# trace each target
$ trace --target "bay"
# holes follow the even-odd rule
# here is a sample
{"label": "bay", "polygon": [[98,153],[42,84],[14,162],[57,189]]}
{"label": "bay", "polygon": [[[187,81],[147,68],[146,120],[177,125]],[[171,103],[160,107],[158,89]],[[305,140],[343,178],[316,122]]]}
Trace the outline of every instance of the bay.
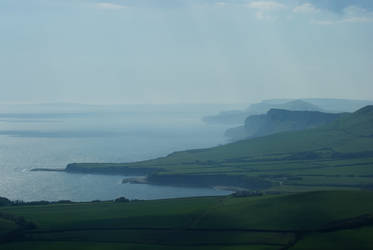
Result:
{"label": "bay", "polygon": [[33,201],[38,200],[54,201],[59,200],[85,201],[98,200],[110,200],[122,196],[132,199],[156,199],[197,196],[224,195],[230,192],[208,188],[193,188],[158,186],[143,184],[121,184],[123,176],[94,175],[90,174],[71,174],[56,172],[29,172],[34,168],[64,168],[68,163],[77,162],[129,162],[149,159],[164,156],[175,151],[213,146],[227,142],[223,135],[226,127],[206,125],[201,121],[202,113],[191,112],[121,112],[110,112],[66,113],[30,114],[21,113],[0,115],[0,196],[15,200]]}

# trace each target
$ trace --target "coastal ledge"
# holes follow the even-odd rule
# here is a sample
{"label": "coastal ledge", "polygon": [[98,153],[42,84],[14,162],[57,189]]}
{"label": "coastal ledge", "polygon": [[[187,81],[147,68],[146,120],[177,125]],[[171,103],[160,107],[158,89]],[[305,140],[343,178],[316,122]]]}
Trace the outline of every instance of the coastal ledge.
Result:
{"label": "coastal ledge", "polygon": [[161,170],[162,169],[156,168],[135,167],[131,167],[119,164],[103,163],[98,164],[96,163],[72,163],[67,165],[65,172],[72,173],[79,173],[102,174],[115,175],[138,176],[144,176],[151,175]]}
{"label": "coastal ledge", "polygon": [[67,165],[65,169],[41,168],[36,168],[29,170],[35,172],[60,172],[71,173],[90,174],[111,175],[134,176],[146,176],[151,175],[161,170],[157,168],[152,168],[136,167],[136,168],[125,166],[118,164],[113,164],[107,163],[103,164],[91,163],[72,163]]}
{"label": "coastal ledge", "polygon": [[158,167],[132,166],[131,164],[121,163],[72,163],[67,165],[65,169],[57,169],[39,168],[33,169],[30,171],[62,172],[74,174],[87,174],[110,175],[117,175],[131,177],[131,176],[135,178],[124,178],[122,181],[123,184],[127,183],[136,184],[146,184],[163,186],[209,188],[224,187],[224,189],[235,190],[245,189],[246,190],[263,190],[272,187],[273,182],[257,177],[248,176],[243,174],[224,174],[216,173],[212,174],[200,173],[175,173],[167,171]]}
{"label": "coastal ledge", "polygon": [[135,178],[126,178],[122,180],[123,185],[127,183],[134,184],[146,184],[163,186],[186,187],[208,188],[225,187],[222,189],[235,190],[262,190],[270,188],[273,184],[272,182],[256,177],[252,177],[244,175],[214,174],[178,174],[161,172],[161,169],[157,168],[131,167],[119,164],[113,164],[107,163],[103,164],[91,163],[72,163],[67,165],[65,169],[34,168],[30,171],[58,172],[62,172],[74,174],[89,174],[110,175],[133,176]]}
{"label": "coastal ledge", "polygon": [[29,170],[32,172],[65,172],[65,169],[59,169],[43,168],[36,168]]}
{"label": "coastal ledge", "polygon": [[254,177],[250,177],[243,175],[236,175],[214,174],[209,175],[201,174],[154,174],[145,177],[131,178],[127,178],[122,180],[123,185],[127,183],[134,184],[144,184],[159,185],[181,187],[188,187],[215,188],[220,187],[221,189],[232,190],[236,191],[239,190],[261,190],[269,188],[272,186],[272,182],[258,178]]}

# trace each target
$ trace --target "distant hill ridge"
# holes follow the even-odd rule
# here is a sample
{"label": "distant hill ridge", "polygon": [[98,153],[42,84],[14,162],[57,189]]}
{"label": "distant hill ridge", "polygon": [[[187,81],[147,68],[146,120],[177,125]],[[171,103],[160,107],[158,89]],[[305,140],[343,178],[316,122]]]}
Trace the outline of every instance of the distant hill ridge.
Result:
{"label": "distant hill ridge", "polygon": [[243,124],[246,118],[251,115],[265,114],[271,109],[282,109],[296,111],[320,111],[330,113],[353,112],[365,106],[369,105],[373,105],[373,101],[369,100],[361,100],[339,99],[307,98],[309,99],[300,99],[296,100],[286,99],[277,99],[265,100],[259,103],[251,104],[247,109],[243,110],[239,110],[223,111],[218,114],[204,117],[203,120],[208,123],[225,124],[232,124],[239,125]]}
{"label": "distant hill ridge", "polygon": [[262,102],[250,105],[246,110],[241,111],[237,110],[229,111],[222,112],[217,115],[204,117],[203,120],[208,123],[236,124],[242,124],[248,116],[267,113],[270,109],[281,109],[297,111],[323,111],[318,107],[310,103],[306,102],[302,100],[295,100],[283,103],[269,102]]}
{"label": "distant hill ridge", "polygon": [[234,140],[238,140],[268,135],[288,131],[292,131],[313,128],[324,125],[337,119],[346,114],[325,113],[317,111],[293,111],[278,109],[272,109],[263,115],[252,115],[247,118],[244,125],[236,128],[228,129],[225,134],[227,136]]}
{"label": "distant hill ridge", "polygon": [[232,154],[228,157],[246,157],[257,154],[286,153],[304,152],[326,148],[334,152],[344,153],[359,152],[373,152],[373,105],[369,105],[353,113],[345,114],[334,121],[316,128],[299,131],[284,132],[262,137],[244,140],[209,149],[200,154],[219,155],[218,151],[228,151]]}

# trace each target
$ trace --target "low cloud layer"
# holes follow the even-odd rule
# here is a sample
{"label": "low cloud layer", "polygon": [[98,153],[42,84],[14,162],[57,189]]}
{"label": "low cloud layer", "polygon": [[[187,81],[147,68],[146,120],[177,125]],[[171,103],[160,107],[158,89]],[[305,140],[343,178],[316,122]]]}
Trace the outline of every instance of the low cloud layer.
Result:
{"label": "low cloud layer", "polygon": [[320,12],[320,9],[317,8],[313,5],[309,3],[306,3],[299,5],[293,8],[293,11],[296,13],[310,13],[312,14]]}
{"label": "low cloud layer", "polygon": [[117,4],[116,4],[108,2],[98,2],[100,3],[96,3],[95,5],[97,8],[111,10],[120,10],[125,8],[128,7],[123,5]]}
{"label": "low cloud layer", "polygon": [[279,2],[271,1],[252,1],[254,2],[250,2],[246,5],[250,8],[256,9],[260,10],[265,11],[277,10],[286,8],[286,5],[283,4]]}
{"label": "low cloud layer", "polygon": [[367,1],[363,0],[353,1],[336,0],[330,1],[308,0],[296,2],[287,0],[254,0],[249,2],[239,1],[225,1],[216,2],[215,5],[220,7],[239,8],[247,7],[252,10],[255,17],[259,20],[271,21],[281,19],[279,18],[284,18],[288,20],[295,19],[291,16],[292,14],[299,15],[306,15],[309,19],[310,23],[315,24],[329,24],[360,23],[373,22],[373,1]]}
{"label": "low cloud layer", "polygon": [[372,1],[315,0],[115,0],[0,0],[0,79],[2,90],[0,94],[1,102],[21,103],[46,102],[109,103],[198,103],[243,102],[280,97],[325,97],[367,99],[371,98],[373,73],[373,20]]}

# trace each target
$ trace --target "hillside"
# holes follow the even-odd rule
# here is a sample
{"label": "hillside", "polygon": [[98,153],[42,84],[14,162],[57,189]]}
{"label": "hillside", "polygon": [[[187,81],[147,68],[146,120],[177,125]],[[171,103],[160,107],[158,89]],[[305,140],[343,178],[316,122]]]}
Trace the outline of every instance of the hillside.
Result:
{"label": "hillside", "polygon": [[234,140],[239,140],[269,135],[281,132],[289,131],[302,130],[321,126],[340,118],[343,114],[326,113],[315,111],[293,111],[276,109],[272,109],[263,115],[253,115],[248,117],[245,121],[244,125],[236,128],[228,129],[225,134],[227,136]]}
{"label": "hillside", "polygon": [[80,163],[69,164],[64,171],[70,173],[87,173],[133,175],[147,175],[146,179],[129,181],[134,183],[143,182],[162,185],[191,186],[219,186],[232,187],[279,192],[294,192],[312,190],[337,189],[368,189],[373,188],[373,106],[368,106],[354,113],[345,115],[335,121],[323,126],[313,129],[291,132],[287,132],[240,141],[212,148],[191,150],[173,153],[165,157],[146,161],[130,163]]}
{"label": "hillside", "polygon": [[[39,250],[60,249],[106,249],[110,250],[129,249],[157,249],[161,250],[188,249],[210,250],[215,249],[229,250],[258,249],[332,249],[364,249],[370,249],[373,242],[371,235],[373,231],[373,192],[361,191],[330,191],[328,192],[313,192],[289,195],[272,195],[241,197],[230,196],[191,198],[145,201],[117,202],[110,201],[100,202],[0,207],[0,248],[4,250],[35,249]],[[34,227],[25,227],[26,223]]]}
{"label": "hillside", "polygon": [[288,154],[313,150],[318,150],[327,148],[331,151],[345,153],[367,151],[373,150],[373,136],[373,106],[368,106],[351,114],[346,115],[335,121],[319,128],[293,132],[287,132],[269,136],[251,139],[203,150],[193,150],[172,154],[166,158],[170,160],[175,158],[196,159],[213,160],[242,157],[249,158],[261,156],[269,156],[275,154],[284,153]]}

